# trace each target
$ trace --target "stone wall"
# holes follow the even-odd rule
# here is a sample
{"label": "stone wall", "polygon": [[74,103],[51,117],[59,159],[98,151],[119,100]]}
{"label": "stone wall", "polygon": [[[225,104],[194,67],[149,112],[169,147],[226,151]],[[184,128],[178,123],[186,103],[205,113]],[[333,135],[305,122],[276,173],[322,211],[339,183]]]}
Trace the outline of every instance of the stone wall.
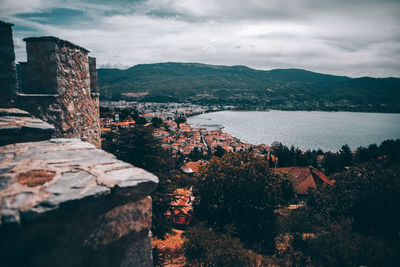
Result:
{"label": "stone wall", "polygon": [[11,27],[14,25],[12,24],[0,21],[0,107],[9,107],[13,106],[13,100],[16,94],[17,88],[17,82],[15,60],[14,46],[13,44],[12,31]]}
{"label": "stone wall", "polygon": [[148,195],[155,189],[158,181],[157,176],[118,160],[112,155],[88,143],[73,139],[54,139],[47,141],[15,144],[0,147],[0,266],[53,266],[65,267],[74,266],[152,266],[151,240],[150,235],[152,211],[152,201]]}
{"label": "stone wall", "polygon": [[26,64],[21,64],[22,88],[23,93],[18,95],[17,103],[18,107],[28,111],[34,115],[54,125],[56,129],[54,137],[58,137],[79,138],[94,144],[100,148],[99,102],[99,98],[97,92],[93,95],[90,87],[97,88],[96,61],[91,59],[91,68],[89,64],[88,50],[64,40],[54,37],[39,37],[37,38],[26,38],[28,60]]}
{"label": "stone wall", "polygon": [[7,108],[9,109],[0,108],[0,146],[20,142],[41,141],[50,139],[54,132],[54,126],[51,125],[41,120],[32,117],[28,112],[14,108]]}
{"label": "stone wall", "polygon": [[94,94],[99,94],[98,84],[97,73],[96,62],[96,58],[92,57],[89,57],[89,65],[90,79],[91,83],[90,84],[91,93]]}
{"label": "stone wall", "polygon": [[[149,194],[156,188],[158,181],[156,176],[117,159],[112,155],[95,147],[100,147],[99,103],[97,83],[96,62],[94,58],[89,58],[87,50],[71,43],[54,37],[27,38],[28,62],[21,64],[21,91],[17,93],[17,85],[11,25],[0,21],[0,106],[19,106],[31,113],[14,108],[0,109],[0,265],[5,267],[12,266],[69,266],[152,266],[151,233],[152,202]],[[56,137],[73,137],[77,139],[60,138],[48,140],[52,135]],[[31,114],[44,120],[33,118]]]}

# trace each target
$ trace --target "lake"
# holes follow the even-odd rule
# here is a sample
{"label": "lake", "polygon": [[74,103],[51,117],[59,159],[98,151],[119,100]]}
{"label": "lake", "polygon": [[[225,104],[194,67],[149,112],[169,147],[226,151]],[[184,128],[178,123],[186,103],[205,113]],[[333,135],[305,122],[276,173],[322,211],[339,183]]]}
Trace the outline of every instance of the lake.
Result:
{"label": "lake", "polygon": [[343,144],[348,144],[354,150],[360,146],[367,146],[373,143],[380,144],[383,140],[400,138],[400,114],[374,113],[340,112],[298,111],[284,111],[273,110],[265,112],[245,111],[226,111],[203,114],[189,118],[188,121],[192,126],[205,128],[209,130],[220,129],[227,133],[240,139],[241,141],[253,144],[271,144],[276,140],[290,147],[292,145],[301,149],[320,149],[335,152],[339,150]]}

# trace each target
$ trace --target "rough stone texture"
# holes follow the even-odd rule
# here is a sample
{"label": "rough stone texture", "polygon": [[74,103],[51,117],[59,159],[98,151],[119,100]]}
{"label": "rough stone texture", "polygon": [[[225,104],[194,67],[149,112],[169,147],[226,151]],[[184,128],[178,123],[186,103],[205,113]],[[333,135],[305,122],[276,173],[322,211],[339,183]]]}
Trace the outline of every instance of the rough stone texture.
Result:
{"label": "rough stone texture", "polygon": [[39,119],[33,118],[30,114],[25,111],[13,108],[7,109],[0,108],[0,146],[14,143],[23,142],[40,141],[47,140],[51,138],[55,130],[54,126],[51,125]]}
{"label": "rough stone texture", "polygon": [[23,117],[31,117],[31,114],[28,112],[20,109],[14,108],[0,108],[0,116],[6,116]]}
{"label": "rough stone texture", "polygon": [[95,94],[99,94],[98,84],[97,73],[96,62],[96,58],[92,57],[89,57],[89,63],[90,81],[90,87],[92,95]]}
{"label": "rough stone texture", "polygon": [[13,100],[16,94],[17,90],[17,82],[15,61],[15,57],[13,41],[12,36],[12,28],[13,24],[7,23],[0,20],[0,107],[11,107],[13,104]]}
{"label": "rough stone texture", "polygon": [[[87,56],[89,51],[72,43],[53,37],[26,38],[28,62],[20,64],[20,92],[17,94],[17,85],[11,25],[0,21],[0,107],[21,107],[31,113],[16,109],[0,109],[0,266],[152,266],[151,239],[151,199],[148,195],[154,190],[158,181],[157,177],[145,171],[118,160],[113,156],[95,147],[100,145],[99,103],[96,67],[96,60]],[[47,141],[12,144],[7,144],[48,139],[54,131],[54,137],[73,137],[78,139],[53,139]],[[55,127],[31,116],[31,114],[55,125]],[[78,138],[92,143],[82,142]]]}
{"label": "rough stone texture", "polygon": [[93,87],[97,84],[97,77],[95,69],[89,72],[89,59],[87,50],[71,43],[54,37],[40,37],[38,38],[26,38],[27,48],[28,62],[21,65],[21,84],[23,93],[17,95],[17,105],[23,109],[28,111],[35,116],[44,120],[54,125],[56,129],[54,137],[78,138],[100,147],[99,101],[98,94],[91,95],[91,76],[96,79],[93,83]]}
{"label": "rough stone texture", "polygon": [[158,181],[157,177],[143,170],[118,160],[113,156],[97,148],[93,145],[76,139],[53,139],[42,142],[22,143],[0,147],[0,255],[2,266],[152,266],[150,233],[151,223],[151,199],[148,195],[154,190]]}

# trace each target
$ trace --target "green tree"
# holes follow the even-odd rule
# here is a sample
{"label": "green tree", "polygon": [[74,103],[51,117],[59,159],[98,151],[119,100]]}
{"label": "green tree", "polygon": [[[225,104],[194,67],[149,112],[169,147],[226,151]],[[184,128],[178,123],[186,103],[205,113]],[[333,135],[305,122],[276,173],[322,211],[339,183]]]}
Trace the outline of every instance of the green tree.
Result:
{"label": "green tree", "polygon": [[187,229],[185,233],[186,240],[184,244],[186,258],[188,262],[194,265],[203,264],[206,266],[239,266],[237,267],[246,266],[255,266],[256,260],[255,253],[245,249],[239,239],[232,237],[232,231],[218,232],[210,227],[206,227],[203,222]]}
{"label": "green tree", "polygon": [[182,116],[180,116],[176,118],[175,121],[177,124],[178,128],[180,128],[180,123],[185,123],[186,121],[186,117]]}
{"label": "green tree", "polygon": [[[307,206],[297,210],[290,215],[284,229],[288,229],[296,237],[294,241],[295,249],[301,251],[306,258],[311,258],[312,265],[321,266],[357,266],[361,265],[376,266],[395,266],[400,259],[400,238],[398,234],[400,227],[400,217],[398,211],[400,204],[400,171],[399,162],[394,162],[390,164],[373,160],[367,163],[353,167],[348,171],[337,173],[331,178],[335,180],[334,185],[310,194],[307,200]],[[315,238],[304,240],[300,237],[303,232],[316,234]]]}
{"label": "green tree", "polygon": [[153,117],[151,121],[152,126],[155,128],[160,128],[162,126],[163,122],[163,120],[162,119],[157,117]]}
{"label": "green tree", "polygon": [[349,146],[347,144],[343,146],[339,152],[339,158],[340,162],[339,164],[342,169],[346,166],[352,166],[353,164],[353,155],[351,150]]}
{"label": "green tree", "polygon": [[170,204],[173,199],[172,194],[175,189],[174,183],[171,183],[171,179],[175,165],[173,160],[163,148],[162,150],[160,141],[153,136],[153,127],[148,127],[136,125],[134,128],[125,129],[121,129],[116,133],[110,132],[106,137],[102,144],[102,148],[107,151],[114,154],[119,159],[127,162],[151,172],[158,176],[159,180],[159,184],[156,190],[152,193],[153,205],[153,212],[152,231],[155,236],[162,238],[165,234],[171,230],[171,225],[165,214],[170,208]]}
{"label": "green tree", "polygon": [[300,235],[295,235],[293,243],[294,249],[302,252],[302,257],[295,259],[292,265],[304,266],[306,265],[317,266],[395,266],[400,259],[398,250],[394,247],[389,245],[382,239],[370,236],[365,236],[359,233],[352,231],[352,224],[350,219],[345,219],[338,222],[327,224],[325,229],[314,238],[303,240]]}
{"label": "green tree", "polygon": [[147,120],[144,118],[140,116],[139,115],[135,121],[136,124],[139,125],[143,125],[147,123]]}
{"label": "green tree", "polygon": [[215,156],[221,158],[226,152],[226,150],[219,145],[215,148],[215,150],[213,154]]}
{"label": "green tree", "polygon": [[190,153],[188,156],[192,161],[196,161],[201,159],[202,157],[203,159],[203,155],[202,151],[200,151],[196,146]]}
{"label": "green tree", "polygon": [[325,155],[324,159],[322,163],[322,166],[326,174],[329,175],[342,170],[342,169],[340,166],[339,156],[335,153],[330,152],[326,152]]}
{"label": "green tree", "polygon": [[334,186],[326,190],[324,197],[326,202],[331,202],[327,208],[326,205],[320,207],[327,209],[331,218],[335,218],[341,216],[352,217],[354,220],[354,229],[366,235],[377,235],[389,239],[397,236],[396,239],[400,241],[399,237],[397,234],[400,228],[400,217],[398,213],[398,207],[400,207],[400,171],[398,166],[385,167],[384,165],[375,162],[371,162],[361,166],[353,168],[349,171],[333,177],[336,181]]}
{"label": "green tree", "polygon": [[364,163],[372,159],[371,158],[368,148],[362,147],[358,147],[355,154],[354,161],[359,164]]}
{"label": "green tree", "polygon": [[214,156],[201,172],[198,196],[201,200],[197,210],[200,217],[220,227],[231,223],[236,227],[241,240],[258,251],[271,252],[274,246],[274,235],[276,228],[276,215],[274,211],[279,204],[286,204],[294,196],[293,187],[290,181],[275,173],[268,167],[268,163],[264,159],[256,158],[252,153],[246,152],[239,153],[229,153],[220,158]]}

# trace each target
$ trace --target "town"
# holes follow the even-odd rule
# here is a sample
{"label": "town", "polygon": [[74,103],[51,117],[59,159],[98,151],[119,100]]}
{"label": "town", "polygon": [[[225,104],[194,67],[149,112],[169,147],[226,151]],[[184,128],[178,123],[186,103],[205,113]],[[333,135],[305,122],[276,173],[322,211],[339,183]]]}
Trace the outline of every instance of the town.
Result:
{"label": "town", "polygon": [[[200,153],[203,157],[208,154],[212,155],[220,150],[227,152],[237,152],[247,150],[252,150],[255,155],[264,156],[268,155],[271,151],[270,145],[262,144],[256,145],[245,143],[219,129],[213,130],[208,130],[204,128],[200,128],[192,127],[185,119],[189,117],[207,112],[213,112],[232,109],[232,106],[200,106],[192,104],[172,103],[144,103],[121,101],[109,102],[101,102],[102,114],[101,120],[102,132],[117,131],[118,127],[127,128],[134,126],[137,122],[133,116],[142,121],[141,124],[150,123],[159,120],[164,122],[154,129],[154,136],[161,139],[163,148],[169,151],[173,156],[182,155],[186,157],[193,153]],[[132,116],[132,112],[137,114]]]}

